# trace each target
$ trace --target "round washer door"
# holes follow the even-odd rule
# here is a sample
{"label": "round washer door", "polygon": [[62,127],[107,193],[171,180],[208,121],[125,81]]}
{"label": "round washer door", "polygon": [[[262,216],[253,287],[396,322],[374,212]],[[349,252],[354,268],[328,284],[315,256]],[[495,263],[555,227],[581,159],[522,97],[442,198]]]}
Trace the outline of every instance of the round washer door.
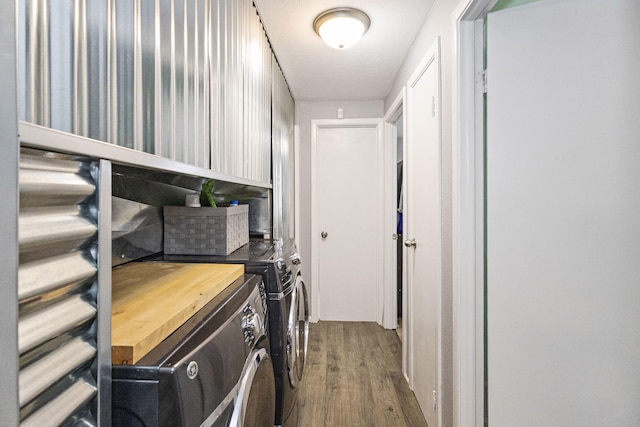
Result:
{"label": "round washer door", "polygon": [[231,427],[273,427],[275,416],[275,382],[272,362],[265,348],[257,348],[252,353],[246,364],[240,382],[240,386],[229,425]]}
{"label": "round washer door", "polygon": [[292,387],[296,388],[302,379],[308,343],[309,315],[309,306],[306,287],[300,275],[298,275],[292,292],[291,305],[289,312],[287,338],[287,364],[289,380]]}

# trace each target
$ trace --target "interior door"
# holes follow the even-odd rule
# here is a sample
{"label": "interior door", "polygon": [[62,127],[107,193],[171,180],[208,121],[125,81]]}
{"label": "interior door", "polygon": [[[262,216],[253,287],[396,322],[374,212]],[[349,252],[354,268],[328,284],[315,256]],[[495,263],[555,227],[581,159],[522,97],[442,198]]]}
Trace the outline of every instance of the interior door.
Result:
{"label": "interior door", "polygon": [[404,231],[407,286],[409,350],[409,377],[417,399],[429,425],[439,426],[439,407],[438,400],[439,388],[440,332],[441,266],[441,178],[440,97],[439,44],[435,44],[409,81],[407,92],[407,151],[404,164],[407,181],[405,221],[406,227]]}
{"label": "interior door", "polygon": [[640,56],[638,52],[640,41],[640,3],[635,0],[567,0],[538,2],[489,14],[487,42],[488,99],[487,114],[487,262],[488,408],[489,426],[578,426],[591,425],[640,426],[640,333],[640,166]]}
{"label": "interior door", "polygon": [[381,166],[379,160],[379,121],[369,121],[369,124],[352,124],[323,125],[317,127],[315,149],[315,201],[314,240],[317,251],[319,314],[320,320],[363,321],[379,321],[379,281],[382,276],[381,244],[382,216]]}

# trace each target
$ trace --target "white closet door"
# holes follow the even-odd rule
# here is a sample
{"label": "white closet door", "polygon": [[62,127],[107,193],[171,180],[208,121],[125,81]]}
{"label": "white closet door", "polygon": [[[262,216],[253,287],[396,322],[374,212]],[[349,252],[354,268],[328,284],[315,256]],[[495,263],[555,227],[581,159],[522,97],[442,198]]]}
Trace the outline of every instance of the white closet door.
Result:
{"label": "white closet door", "polygon": [[640,3],[635,0],[558,0],[544,1],[488,14],[487,224],[488,348],[488,414],[490,426],[640,426],[640,185],[640,25]]}
{"label": "white closet door", "polygon": [[315,177],[317,226],[315,240],[317,247],[319,314],[321,320],[360,321],[378,321],[381,317],[380,281],[382,276],[381,236],[382,224],[382,188],[381,173],[379,120],[373,119],[365,123],[353,120],[353,125],[341,124],[318,126],[316,134]]}

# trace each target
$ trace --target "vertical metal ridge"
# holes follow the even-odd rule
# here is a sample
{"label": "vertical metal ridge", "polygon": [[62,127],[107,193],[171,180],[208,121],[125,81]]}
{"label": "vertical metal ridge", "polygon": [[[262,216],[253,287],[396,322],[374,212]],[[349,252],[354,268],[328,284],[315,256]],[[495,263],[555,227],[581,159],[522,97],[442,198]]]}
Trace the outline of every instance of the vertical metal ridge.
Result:
{"label": "vertical metal ridge", "polygon": [[38,80],[38,92],[40,101],[38,107],[38,115],[37,120],[44,126],[50,126],[50,53],[48,48],[49,44],[49,21],[48,17],[49,13],[47,0],[40,0],[38,3],[39,14],[38,15],[38,22],[41,29],[38,35],[39,43],[38,47],[40,76]]}
{"label": "vertical metal ridge", "polygon": [[176,80],[176,60],[176,35],[178,32],[176,28],[175,15],[175,0],[170,0],[170,37],[170,62],[171,66],[170,77],[170,111],[171,135],[169,141],[169,148],[170,158],[176,160],[180,160],[176,154],[177,150],[175,146],[176,137],[179,132],[177,108],[176,103],[178,86]]}
{"label": "vertical metal ridge", "polygon": [[87,48],[86,6],[86,0],[74,0],[73,35],[74,49],[73,56],[74,60],[73,75],[73,84],[72,88],[74,96],[73,101],[73,133],[83,136],[88,136],[88,73]]}
{"label": "vertical metal ridge", "polygon": [[49,80],[48,21],[48,2],[44,0],[27,0],[26,15],[27,38],[26,45],[27,67],[27,94],[26,99],[28,104],[27,111],[27,119],[42,126],[49,126]]}
{"label": "vertical metal ridge", "polygon": [[247,0],[242,0],[241,5],[242,8],[241,15],[242,28],[240,32],[241,38],[242,70],[243,81],[242,88],[242,100],[243,110],[241,116],[242,120],[243,142],[241,159],[244,160],[241,171],[242,177],[248,177],[252,164],[252,160],[250,154],[250,148],[253,144],[253,135],[251,127],[255,105],[250,104],[249,100],[253,98],[253,82],[252,69],[255,65],[252,56],[252,44],[254,39],[253,28],[248,15],[247,4]]}
{"label": "vertical metal ridge", "polygon": [[195,46],[196,31],[195,24],[195,8],[193,2],[185,0],[184,7],[184,40],[185,62],[184,76],[185,96],[185,100],[184,105],[185,111],[183,148],[184,152],[184,162],[188,164],[195,164],[195,156],[194,154],[196,142],[195,134],[196,130],[195,118],[195,103],[196,99],[195,88],[195,82],[197,69],[197,65]]}
{"label": "vertical metal ridge", "polygon": [[202,68],[200,77],[201,83],[201,103],[202,109],[199,116],[202,124],[202,128],[200,134],[200,143],[201,151],[199,154],[200,162],[197,166],[210,169],[211,165],[210,157],[211,147],[210,143],[211,125],[209,120],[211,107],[210,94],[210,86],[211,50],[210,46],[211,42],[211,28],[210,24],[211,14],[211,2],[205,0],[201,0],[201,9],[200,20],[202,28],[201,33],[201,62]]}
{"label": "vertical metal ridge", "polygon": [[141,2],[134,0],[132,13],[133,27],[132,41],[133,45],[133,78],[132,87],[134,91],[129,95],[133,97],[133,131],[131,137],[133,140],[133,148],[139,151],[144,151],[143,142],[144,115],[143,112],[143,86],[142,82],[143,78],[142,59],[142,29],[141,6]]}
{"label": "vertical metal ridge", "polygon": [[193,98],[192,102],[193,108],[192,114],[193,134],[192,133],[193,143],[191,153],[193,160],[191,164],[196,165],[201,165],[199,155],[201,150],[200,147],[201,140],[200,135],[201,128],[203,124],[200,119],[200,114],[201,108],[200,103],[201,95],[200,97],[201,85],[200,78],[201,72],[200,53],[201,44],[200,39],[200,35],[202,31],[200,20],[200,2],[195,0],[192,9],[192,18],[193,51],[194,55],[193,60],[193,65],[192,90]]}
{"label": "vertical metal ridge", "polygon": [[116,21],[116,0],[107,0],[107,9],[106,13],[107,25],[107,50],[106,54],[107,60],[107,89],[108,102],[107,109],[108,113],[107,118],[108,127],[107,134],[107,142],[117,144],[118,142],[118,130],[117,132],[118,123],[117,119],[118,105],[117,78],[118,74],[117,63],[117,45],[116,36],[117,32]]}
{"label": "vertical metal ridge", "polygon": [[108,129],[108,107],[107,54],[107,29],[108,16],[106,12],[108,6],[107,2],[99,2],[82,0],[82,6],[77,8],[77,13],[84,21],[83,25],[79,27],[80,33],[84,38],[84,42],[79,42],[76,47],[78,52],[75,63],[75,67],[78,73],[85,73],[80,77],[83,81],[82,91],[76,89],[76,95],[85,101],[85,110],[75,106],[79,120],[84,120],[83,125],[87,137],[102,141],[108,141],[107,133]]}
{"label": "vertical metal ridge", "polygon": [[161,37],[161,19],[160,0],[154,0],[154,17],[153,22],[154,44],[154,92],[155,100],[153,113],[154,115],[154,153],[162,156],[162,79],[162,65],[160,35]]}

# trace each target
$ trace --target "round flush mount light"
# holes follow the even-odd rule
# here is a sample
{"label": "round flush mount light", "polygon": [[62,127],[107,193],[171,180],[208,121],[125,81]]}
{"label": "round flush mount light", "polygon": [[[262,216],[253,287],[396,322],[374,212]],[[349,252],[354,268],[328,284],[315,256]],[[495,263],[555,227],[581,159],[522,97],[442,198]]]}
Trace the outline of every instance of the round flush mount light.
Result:
{"label": "round flush mount light", "polygon": [[315,31],[323,40],[328,45],[337,49],[345,49],[351,47],[356,44],[368,29],[370,25],[370,19],[364,12],[353,8],[342,7],[328,10],[322,13],[315,18],[313,26]]}

